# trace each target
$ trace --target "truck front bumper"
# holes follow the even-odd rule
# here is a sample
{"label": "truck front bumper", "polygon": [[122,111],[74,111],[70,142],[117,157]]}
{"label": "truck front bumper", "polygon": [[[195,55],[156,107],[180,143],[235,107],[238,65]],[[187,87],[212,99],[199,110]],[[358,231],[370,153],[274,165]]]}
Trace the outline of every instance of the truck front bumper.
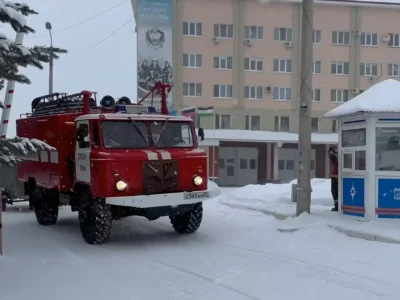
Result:
{"label": "truck front bumper", "polygon": [[149,195],[130,196],[116,197],[111,197],[105,198],[107,204],[111,205],[115,205],[128,207],[143,208],[153,208],[158,207],[173,206],[171,207],[182,205],[193,204],[214,198],[221,194],[220,188],[216,186],[212,188],[205,191],[189,192],[184,192],[163,194]]}

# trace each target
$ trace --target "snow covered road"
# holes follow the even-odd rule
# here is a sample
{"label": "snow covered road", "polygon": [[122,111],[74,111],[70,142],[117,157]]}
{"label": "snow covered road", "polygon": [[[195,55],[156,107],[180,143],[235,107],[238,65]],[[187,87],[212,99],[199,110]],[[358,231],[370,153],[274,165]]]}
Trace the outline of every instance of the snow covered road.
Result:
{"label": "snow covered road", "polygon": [[400,292],[400,281],[397,276],[400,264],[396,258],[400,246],[352,239],[329,228],[312,227],[292,233],[282,233],[275,230],[279,221],[259,213],[230,209],[214,200],[206,204],[203,223],[199,231],[192,235],[180,236],[174,233],[167,219],[150,222],[144,219],[134,217],[115,222],[110,243],[99,246],[85,245],[80,235],[76,214],[69,212],[67,208],[61,210],[58,226],[44,227],[37,224],[33,213],[26,210],[20,211],[10,209],[5,215],[4,225],[5,241],[5,257],[0,259],[0,299],[8,300],[65,299],[199,299],[212,300],[228,299],[232,300],[253,299],[322,299],[327,300],[340,298],[357,300],[388,299],[397,299]]}

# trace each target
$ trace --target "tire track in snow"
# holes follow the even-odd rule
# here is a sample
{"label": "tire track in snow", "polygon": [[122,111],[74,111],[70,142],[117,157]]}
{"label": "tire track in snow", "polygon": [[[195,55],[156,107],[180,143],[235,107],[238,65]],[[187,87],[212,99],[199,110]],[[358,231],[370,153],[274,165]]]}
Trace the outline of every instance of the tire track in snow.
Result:
{"label": "tire track in snow", "polygon": [[[400,293],[400,285],[377,279],[337,269],[295,258],[270,252],[264,252],[243,247],[235,246],[218,242],[212,241],[206,238],[199,233],[197,236],[193,236],[194,239],[216,245],[226,248],[233,249],[240,252],[259,256],[267,259],[270,266],[273,266],[279,269],[285,269],[299,277],[304,278],[312,278],[320,280],[343,287],[354,289],[363,292],[380,297],[390,298],[395,293]],[[300,272],[292,269],[294,264],[302,268]],[[388,293],[387,290],[392,290],[394,293]],[[380,292],[377,291],[377,283],[379,288]]]}
{"label": "tire track in snow", "polygon": [[224,284],[217,279],[213,279],[207,276],[186,269],[179,266],[174,265],[157,260],[151,258],[145,257],[147,258],[139,258],[148,261],[152,263],[160,265],[191,276],[202,280],[214,285],[220,286],[220,287],[233,293],[241,296],[247,299],[252,300],[263,300],[263,299],[253,296],[247,293],[241,291],[230,286]]}

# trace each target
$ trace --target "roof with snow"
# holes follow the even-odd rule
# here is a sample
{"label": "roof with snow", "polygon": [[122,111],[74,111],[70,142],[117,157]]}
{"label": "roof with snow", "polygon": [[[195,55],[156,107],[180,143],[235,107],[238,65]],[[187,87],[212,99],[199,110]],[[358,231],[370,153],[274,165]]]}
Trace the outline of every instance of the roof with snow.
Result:
{"label": "roof with snow", "polygon": [[368,113],[400,113],[400,82],[392,79],[388,79],[376,84],[354,98],[344,103],[325,114],[325,118],[339,118]]}
{"label": "roof with snow", "polygon": [[[219,129],[217,130],[204,130],[205,136],[205,141],[201,142],[200,141],[200,145],[208,145],[207,140],[220,142],[221,141],[253,142],[265,142],[276,143],[280,142],[285,143],[298,143],[298,134],[296,133],[283,132],[265,131],[236,130]],[[312,133],[312,144],[338,144],[338,134],[334,133],[330,134]]]}

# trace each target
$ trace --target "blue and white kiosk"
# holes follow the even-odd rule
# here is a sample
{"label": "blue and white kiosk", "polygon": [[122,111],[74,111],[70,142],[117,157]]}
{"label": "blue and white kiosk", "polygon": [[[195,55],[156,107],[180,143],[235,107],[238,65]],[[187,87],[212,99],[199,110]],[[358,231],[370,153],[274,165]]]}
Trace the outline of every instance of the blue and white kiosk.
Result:
{"label": "blue and white kiosk", "polygon": [[389,79],[376,84],[361,94],[325,114],[326,118],[337,119],[339,124],[339,141],[338,148],[339,170],[339,214],[350,217],[369,221],[381,218],[400,218],[400,81]]}

